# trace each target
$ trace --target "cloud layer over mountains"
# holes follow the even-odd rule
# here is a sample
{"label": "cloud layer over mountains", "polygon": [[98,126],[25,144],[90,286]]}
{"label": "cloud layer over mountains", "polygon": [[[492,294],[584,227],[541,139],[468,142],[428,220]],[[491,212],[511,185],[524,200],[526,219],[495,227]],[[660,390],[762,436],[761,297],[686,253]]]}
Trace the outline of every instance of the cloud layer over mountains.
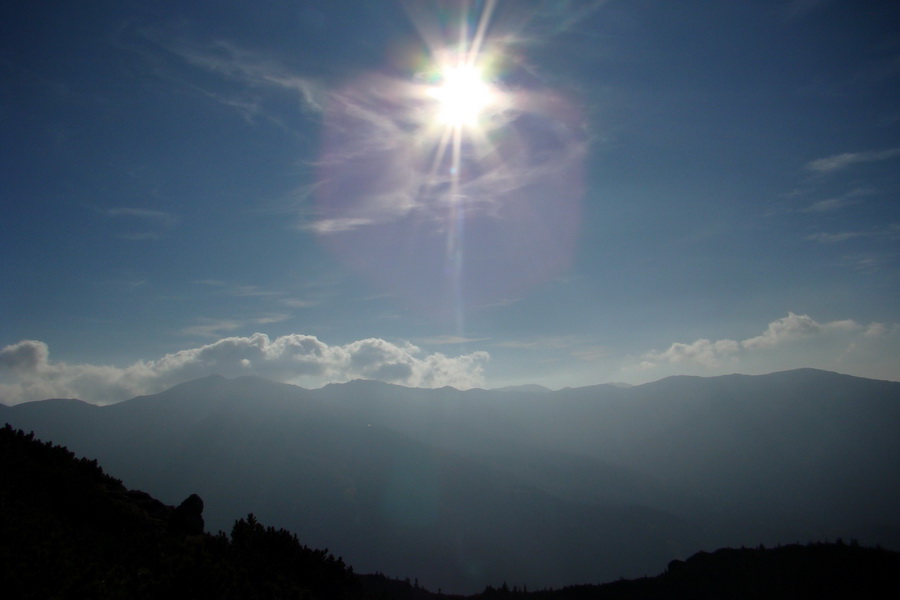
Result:
{"label": "cloud layer over mountains", "polygon": [[357,379],[373,379],[410,386],[427,388],[449,386],[465,389],[483,384],[483,364],[490,356],[482,351],[451,357],[438,353],[426,354],[419,348],[409,343],[398,345],[374,337],[341,345],[329,346],[311,335],[293,334],[270,339],[266,334],[256,333],[248,337],[228,337],[209,344],[168,354],[157,360],[139,361],[127,367],[103,366],[51,361],[47,343],[34,340],[24,340],[0,350],[0,371],[11,383],[0,382],[0,399],[7,404],[57,397],[79,397],[98,404],[112,403],[137,395],[157,392],[184,381],[216,373],[260,376],[283,382],[314,386],[329,382]]}
{"label": "cloud layer over mountains", "polygon": [[[412,387],[433,388],[448,386],[463,389],[488,386],[484,366],[490,361],[503,362],[483,349],[453,356],[428,351],[409,342],[392,342],[373,337],[340,345],[329,345],[314,336],[294,333],[272,338],[262,332],[246,336],[234,336],[125,366],[78,364],[51,360],[47,342],[26,339],[0,349],[0,402],[9,405],[36,400],[73,397],[97,404],[115,403],[138,395],[155,393],[182,382],[213,374],[230,376],[251,375],[310,388],[357,379],[370,379]],[[640,383],[676,374],[711,375],[739,372],[752,374],[807,367],[831,370],[864,377],[892,380],[900,379],[897,359],[900,355],[900,325],[873,322],[867,325],[850,319],[820,322],[807,315],[790,313],[769,323],[759,334],[740,339],[697,339],[692,342],[672,342],[666,349],[632,353],[609,351],[587,357],[572,350],[573,360],[591,360],[596,366],[595,383],[613,380]],[[553,339],[527,346],[534,352],[544,352],[549,359],[555,349]],[[485,338],[476,341],[502,353],[504,344]],[[422,343],[454,343],[456,338],[433,338]]]}

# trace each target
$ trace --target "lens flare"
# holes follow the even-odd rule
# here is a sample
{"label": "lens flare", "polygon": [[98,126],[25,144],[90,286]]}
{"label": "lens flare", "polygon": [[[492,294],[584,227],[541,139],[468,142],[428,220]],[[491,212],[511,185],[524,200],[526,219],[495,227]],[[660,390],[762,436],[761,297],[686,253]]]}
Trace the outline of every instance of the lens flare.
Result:
{"label": "lens flare", "polygon": [[[314,192],[316,204],[305,225],[342,259],[402,303],[455,325],[455,335],[464,337],[466,314],[515,301],[525,290],[553,279],[566,269],[574,252],[583,193],[584,159],[589,138],[580,106],[564,93],[551,87],[524,58],[514,27],[523,20],[516,3],[504,4],[507,27],[497,22],[500,3],[489,1],[482,3],[459,3],[459,15],[434,15],[425,3],[410,3],[418,12],[410,15],[424,43],[420,57],[409,59],[407,77],[391,77],[376,73],[360,74],[329,94],[324,111],[323,145]],[[476,15],[469,12],[470,6],[482,7]]]}

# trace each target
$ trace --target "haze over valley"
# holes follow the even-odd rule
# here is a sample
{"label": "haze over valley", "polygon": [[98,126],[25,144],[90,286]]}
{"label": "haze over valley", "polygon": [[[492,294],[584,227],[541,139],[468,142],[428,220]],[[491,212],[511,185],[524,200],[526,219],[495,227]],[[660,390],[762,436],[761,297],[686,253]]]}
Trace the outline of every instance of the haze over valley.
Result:
{"label": "haze over valley", "polygon": [[362,380],[310,390],[254,378],[209,377],[182,384],[162,393],[101,407],[74,400],[51,400],[0,408],[0,419],[98,460],[132,487],[148,491],[171,505],[196,492],[206,501],[206,528],[228,530],[234,521],[252,511],[263,521],[295,532],[306,545],[330,548],[360,571],[416,578],[430,590],[471,593],[503,581],[533,589],[655,575],[671,560],[705,549],[843,539],[900,548],[900,483],[895,476],[900,468],[900,383],[862,379],[816,370],[797,370],[761,376],[676,377],[634,387],[605,385],[556,391],[415,389]]}

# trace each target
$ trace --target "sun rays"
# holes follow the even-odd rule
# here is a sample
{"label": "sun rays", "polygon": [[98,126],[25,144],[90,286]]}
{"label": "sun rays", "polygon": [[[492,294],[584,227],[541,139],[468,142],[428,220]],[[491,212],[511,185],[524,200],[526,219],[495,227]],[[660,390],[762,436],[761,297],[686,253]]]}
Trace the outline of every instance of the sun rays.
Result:
{"label": "sun rays", "polygon": [[467,313],[505,302],[563,269],[572,253],[578,221],[586,137],[579,105],[548,85],[523,55],[515,27],[521,22],[514,6],[501,11],[495,2],[453,4],[461,10],[435,13],[418,3],[410,4],[410,17],[419,35],[417,46],[406,46],[392,55],[389,73],[374,71],[358,74],[330,93],[326,106],[315,215],[308,226],[353,266],[406,303],[454,324],[454,334],[464,336]]}

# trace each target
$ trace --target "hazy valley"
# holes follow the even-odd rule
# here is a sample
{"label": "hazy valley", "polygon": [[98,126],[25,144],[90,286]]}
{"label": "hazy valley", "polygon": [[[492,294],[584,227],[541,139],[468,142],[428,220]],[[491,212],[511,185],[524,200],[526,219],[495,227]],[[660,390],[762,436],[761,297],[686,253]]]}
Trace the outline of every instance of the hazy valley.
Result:
{"label": "hazy valley", "polygon": [[501,582],[532,588],[607,581],[660,573],[670,560],[719,547],[845,539],[900,549],[900,437],[900,383],[862,379],[816,370],[797,370],[762,376],[676,377],[629,388],[607,385],[557,391],[414,389],[363,380],[309,390],[259,379],[210,377],[182,384],[162,393],[103,407],[72,400],[51,400],[0,408],[0,420],[98,461],[130,487],[145,490],[173,506],[194,492],[204,499],[207,531],[229,530],[234,520],[253,512],[264,523],[292,530],[308,546],[329,548],[359,571],[415,578],[430,590],[470,593]]}

